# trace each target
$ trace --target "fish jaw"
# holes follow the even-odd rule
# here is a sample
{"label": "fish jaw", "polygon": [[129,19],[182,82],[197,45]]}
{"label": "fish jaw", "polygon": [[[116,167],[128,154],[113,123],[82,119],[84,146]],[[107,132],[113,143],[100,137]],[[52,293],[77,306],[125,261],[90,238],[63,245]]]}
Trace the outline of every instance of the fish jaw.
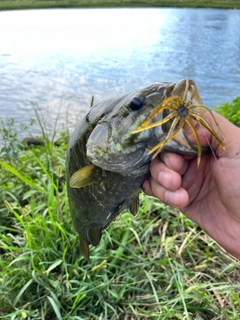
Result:
{"label": "fish jaw", "polygon": [[[182,129],[171,141],[167,142],[163,148],[162,148],[161,152],[170,152],[183,155],[190,156],[197,156],[198,154],[198,146],[191,141],[186,135]],[[201,150],[202,154],[207,154],[211,153],[211,148],[208,146],[201,146]],[[153,158],[155,157],[153,153]]]}

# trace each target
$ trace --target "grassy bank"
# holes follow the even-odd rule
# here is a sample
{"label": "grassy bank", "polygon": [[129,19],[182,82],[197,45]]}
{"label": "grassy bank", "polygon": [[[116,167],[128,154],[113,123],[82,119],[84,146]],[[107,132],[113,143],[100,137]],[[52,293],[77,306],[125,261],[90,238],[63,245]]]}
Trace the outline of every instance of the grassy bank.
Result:
{"label": "grassy bank", "polygon": [[[0,134],[4,145],[0,159],[0,319],[88,320],[93,319],[103,320],[116,319],[124,320],[157,319],[200,319],[239,319],[240,309],[239,264],[193,223],[177,210],[164,205],[155,199],[141,195],[141,205],[139,217],[135,218],[127,212],[122,215],[105,231],[99,247],[90,249],[91,262],[87,263],[80,255],[78,237],[73,231],[68,206],[65,179],[65,158],[68,133],[62,134],[57,148],[46,140],[45,146],[25,149],[19,141],[15,122],[10,120],[7,124],[0,121]],[[234,103],[225,105],[221,110],[228,116],[238,113],[238,122],[240,118],[240,97]]]}
{"label": "grassy bank", "polygon": [[230,0],[220,0],[216,1],[196,0],[197,1],[191,0],[151,0],[149,1],[137,0],[75,0],[63,1],[65,0],[41,0],[34,1],[24,0],[14,0],[10,1],[4,0],[0,0],[0,10],[26,9],[47,8],[75,8],[110,7],[182,7],[203,8],[207,8],[240,9],[240,1]]}

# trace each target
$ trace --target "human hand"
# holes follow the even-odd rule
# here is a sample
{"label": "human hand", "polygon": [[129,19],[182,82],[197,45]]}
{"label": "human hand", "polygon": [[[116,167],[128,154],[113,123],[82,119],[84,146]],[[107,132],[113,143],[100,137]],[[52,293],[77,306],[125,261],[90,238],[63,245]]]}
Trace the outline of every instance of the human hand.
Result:
{"label": "human hand", "polygon": [[[209,139],[214,154],[203,156],[199,167],[197,165],[197,159],[187,159],[186,157],[171,153],[161,153],[159,157],[153,160],[150,166],[151,178],[143,183],[143,189],[146,194],[154,196],[158,198],[167,204],[178,208],[189,218],[195,222],[223,247],[234,256],[240,259],[240,138],[240,128],[236,127],[218,114],[214,114],[218,123],[225,135],[225,151],[220,147],[218,143],[209,133],[198,127],[197,130],[202,145],[207,145]],[[210,123],[215,127],[211,118],[207,116]]]}

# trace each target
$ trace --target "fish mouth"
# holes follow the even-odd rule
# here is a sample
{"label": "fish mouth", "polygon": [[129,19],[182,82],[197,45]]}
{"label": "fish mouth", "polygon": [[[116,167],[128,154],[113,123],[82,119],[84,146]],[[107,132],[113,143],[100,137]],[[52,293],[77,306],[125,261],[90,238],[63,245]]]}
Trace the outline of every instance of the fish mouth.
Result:
{"label": "fish mouth", "polygon": [[[165,147],[163,147],[162,151],[171,151],[173,152],[191,156],[195,156],[198,154],[198,150],[199,146],[191,141],[185,133],[183,129],[168,143],[166,143]],[[201,154],[204,155],[211,153],[211,149],[210,146],[201,146]],[[155,158],[159,152],[155,152],[153,156],[153,158]]]}
{"label": "fish mouth", "polygon": [[[226,149],[223,141],[224,135],[215,118],[211,110],[207,107],[202,105],[202,101],[195,84],[193,80],[186,79],[180,81],[175,84],[174,88],[167,92],[167,98],[162,101],[161,104],[157,106],[149,116],[133,133],[138,133],[147,130],[155,128],[155,130],[160,132],[165,133],[164,138],[160,138],[160,142],[152,148],[149,152],[154,158],[162,151],[169,151],[171,148],[173,152],[189,155],[197,155],[198,158],[197,163],[199,167],[202,154],[206,154],[211,151],[210,147],[203,147],[200,142],[199,136],[193,123],[199,124],[208,131],[216,139],[223,149]],[[184,129],[185,123],[189,126],[193,134],[196,141],[195,145],[185,134]],[[209,112],[221,135],[221,138],[204,115],[205,111]]]}

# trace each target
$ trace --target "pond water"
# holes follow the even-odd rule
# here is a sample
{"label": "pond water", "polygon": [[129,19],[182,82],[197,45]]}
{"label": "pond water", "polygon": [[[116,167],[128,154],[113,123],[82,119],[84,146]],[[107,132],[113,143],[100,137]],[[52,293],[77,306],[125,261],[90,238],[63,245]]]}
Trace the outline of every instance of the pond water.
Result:
{"label": "pond water", "polygon": [[[240,10],[153,8],[145,9],[69,9],[10,11],[0,12],[0,118],[13,117],[22,123],[28,123],[29,119],[35,117],[33,109],[37,107],[42,113],[49,128],[53,127],[54,120],[59,117],[58,130],[64,130],[67,126],[71,129],[90,105],[91,97],[94,96],[96,101],[117,95],[154,82],[169,81],[177,81],[186,77],[195,80],[205,105],[212,107],[217,104],[231,101],[240,94]],[[33,130],[39,133],[37,125]]]}

